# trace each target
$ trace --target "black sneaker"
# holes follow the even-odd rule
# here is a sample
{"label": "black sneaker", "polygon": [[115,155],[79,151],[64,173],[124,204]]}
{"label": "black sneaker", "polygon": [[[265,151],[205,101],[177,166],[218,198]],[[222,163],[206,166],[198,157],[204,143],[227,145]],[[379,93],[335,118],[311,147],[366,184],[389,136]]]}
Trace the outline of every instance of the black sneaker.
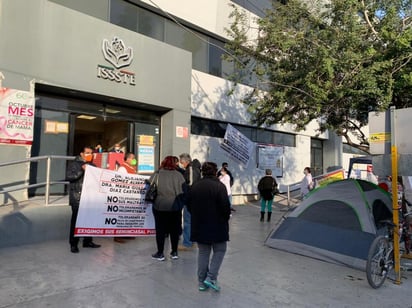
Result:
{"label": "black sneaker", "polygon": [[170,257],[172,260],[176,260],[179,259],[178,253],[176,252],[171,252]]}
{"label": "black sneaker", "polygon": [[71,252],[74,253],[79,253],[79,248],[76,246],[71,246]]}
{"label": "black sneaker", "polygon": [[162,253],[156,252],[158,253],[156,253],[152,255],[152,259],[155,259],[159,261],[164,261],[165,259],[164,254]]}
{"label": "black sneaker", "polygon": [[96,244],[93,242],[83,242],[83,247],[86,248],[98,248],[102,246],[98,244]]}

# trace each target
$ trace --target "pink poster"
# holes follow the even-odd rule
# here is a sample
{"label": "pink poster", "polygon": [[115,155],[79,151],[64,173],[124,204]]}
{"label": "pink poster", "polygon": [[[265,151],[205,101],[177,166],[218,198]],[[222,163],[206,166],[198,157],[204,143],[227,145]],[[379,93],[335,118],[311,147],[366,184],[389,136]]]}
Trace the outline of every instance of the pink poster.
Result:
{"label": "pink poster", "polygon": [[30,92],[6,88],[0,88],[0,143],[6,144],[25,145],[31,145],[33,138],[34,116],[35,109],[34,102],[35,102],[34,95]]}

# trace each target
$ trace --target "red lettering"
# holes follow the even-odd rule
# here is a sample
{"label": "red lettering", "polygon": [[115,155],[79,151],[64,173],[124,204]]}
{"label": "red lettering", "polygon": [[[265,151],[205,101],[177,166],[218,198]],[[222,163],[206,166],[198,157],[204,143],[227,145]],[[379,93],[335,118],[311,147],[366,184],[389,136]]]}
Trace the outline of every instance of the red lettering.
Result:
{"label": "red lettering", "polygon": [[33,110],[32,108],[20,107],[15,107],[9,106],[8,109],[8,113],[13,115],[26,116],[32,116],[34,115]]}

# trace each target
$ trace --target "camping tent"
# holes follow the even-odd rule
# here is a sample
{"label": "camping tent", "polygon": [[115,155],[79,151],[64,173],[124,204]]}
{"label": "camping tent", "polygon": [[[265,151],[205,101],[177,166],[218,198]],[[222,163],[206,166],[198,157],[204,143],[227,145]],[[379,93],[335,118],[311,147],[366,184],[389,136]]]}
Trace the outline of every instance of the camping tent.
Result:
{"label": "camping tent", "polygon": [[377,226],[380,220],[392,219],[391,200],[390,195],[373,183],[361,180],[347,179],[334,182],[313,191],[300,204],[296,209],[292,211],[278,227],[273,230],[266,240],[265,244],[271,247],[315,258],[364,270],[370,245],[378,233]]}

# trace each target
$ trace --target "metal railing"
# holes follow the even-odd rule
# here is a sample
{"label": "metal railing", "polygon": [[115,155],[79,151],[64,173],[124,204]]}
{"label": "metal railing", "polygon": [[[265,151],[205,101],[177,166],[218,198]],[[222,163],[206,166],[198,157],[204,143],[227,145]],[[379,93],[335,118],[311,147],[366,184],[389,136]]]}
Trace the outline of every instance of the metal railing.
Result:
{"label": "metal railing", "polygon": [[26,159],[0,163],[0,168],[2,167],[14,165],[30,163],[35,162],[46,161],[46,177],[45,182],[43,182],[32,184],[25,184],[12,186],[7,188],[3,188],[0,190],[0,194],[5,194],[10,192],[28,189],[40,187],[45,187],[45,206],[49,205],[50,197],[50,186],[58,184],[65,185],[69,184],[69,182],[64,180],[60,181],[50,181],[51,169],[51,164],[52,160],[74,160],[75,156],[67,156],[49,155],[47,156],[41,156],[28,158]]}
{"label": "metal railing", "polygon": [[[295,191],[300,190],[301,181],[294,183],[281,185],[280,189],[283,194],[286,190],[287,198],[287,205],[289,206],[291,203],[291,192]],[[319,180],[326,177],[331,174],[333,174],[340,171],[344,172],[344,170],[342,169],[338,169],[336,170],[319,175],[312,178],[314,182],[315,186],[315,188],[319,187],[319,183],[318,180]],[[301,196],[299,194],[299,197],[294,199],[301,200]]]}

